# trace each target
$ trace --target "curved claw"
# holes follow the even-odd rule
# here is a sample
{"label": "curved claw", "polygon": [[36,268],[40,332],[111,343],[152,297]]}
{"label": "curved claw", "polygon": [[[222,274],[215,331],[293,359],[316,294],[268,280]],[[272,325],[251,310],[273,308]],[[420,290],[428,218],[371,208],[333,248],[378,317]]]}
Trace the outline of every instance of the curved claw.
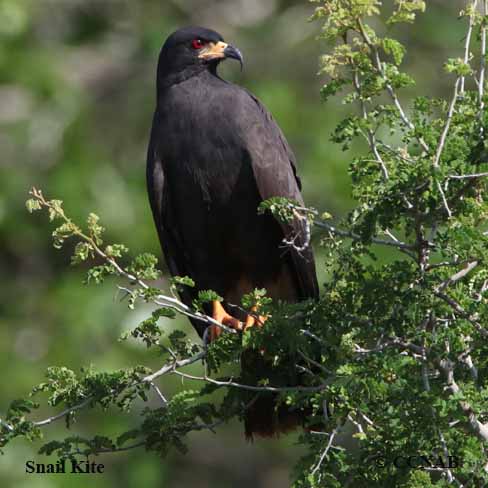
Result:
{"label": "curved claw", "polygon": [[246,321],[244,327],[244,331],[253,326],[255,326],[262,327],[267,318],[266,316],[258,315],[254,314],[257,312],[257,306],[254,306],[251,310],[252,313],[247,316]]}
{"label": "curved claw", "polygon": [[[242,331],[244,327],[244,324],[236,318],[227,313],[222,305],[219,301],[212,301],[212,318],[218,322],[228,327],[238,331]],[[211,325],[209,332],[209,341],[211,342],[219,337],[222,332],[222,329],[215,325]]]}
{"label": "curved claw", "polygon": [[[227,312],[219,301],[212,301],[212,318],[222,324],[232,329],[239,331],[244,331],[253,326],[262,327],[267,318],[266,316],[256,315],[257,310],[256,306],[251,309],[252,313],[247,316],[245,323],[243,323],[238,319],[234,317]],[[222,332],[222,329],[215,325],[209,326],[209,341],[211,342],[219,337]]]}

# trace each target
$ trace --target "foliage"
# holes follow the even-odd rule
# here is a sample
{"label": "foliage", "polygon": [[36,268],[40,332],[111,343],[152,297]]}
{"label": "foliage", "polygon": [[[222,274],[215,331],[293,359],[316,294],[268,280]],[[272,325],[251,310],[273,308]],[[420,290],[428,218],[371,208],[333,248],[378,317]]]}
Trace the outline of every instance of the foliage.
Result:
{"label": "foliage", "polygon": [[[290,408],[305,408],[309,414],[301,442],[309,449],[295,469],[295,487],[386,486],[487,486],[485,445],[488,440],[487,350],[488,322],[488,248],[486,186],[488,156],[484,135],[488,127],[485,87],[487,1],[470,1],[460,17],[467,24],[463,57],[448,58],[443,67],[455,86],[449,100],[418,95],[407,110],[401,102],[397,91],[414,87],[415,80],[400,69],[407,49],[391,36],[396,23],[411,23],[426,7],[420,0],[396,0],[392,11],[377,0],[319,0],[313,19],[323,24],[322,36],[331,47],[321,60],[321,72],[329,78],[321,92],[325,102],[339,93],[352,110],[332,134],[332,140],[347,151],[358,137],[369,147],[349,168],[356,205],[344,221],[332,225],[329,216],[278,198],[263,203],[259,211],[270,211],[283,221],[301,217],[321,230],[327,278],[320,301],[295,304],[270,303],[261,289],[243,298],[242,306],[250,311],[256,305],[266,310],[266,324],[241,334],[225,333],[212,344],[191,343],[182,331],[173,332],[164,346],[160,340],[166,333],[159,320],[182,314],[215,326],[202,310],[203,303],[220,298],[210,290],[202,291],[193,307],[186,306],[175,295],[182,287],[195,285],[188,277],[173,278],[169,295],[145,282],[159,277],[155,258],[145,253],[126,265],[120,264],[129,250],[121,244],[103,244],[103,229],[97,216],[90,214],[84,231],[64,214],[62,202],[47,199],[36,189],[27,204],[29,212],[47,209],[50,220],[58,224],[52,236],[56,249],[75,238],[73,264],[93,262],[86,281],[98,283],[113,275],[129,283],[122,288],[132,308],[142,301],[154,304],[157,310],[123,338],[133,337],[160,352],[163,366],[152,373],[141,366],[111,373],[84,370],[79,375],[66,368],[51,368],[44,383],[34,388],[32,394],[48,394],[48,404],[65,409],[42,422],[28,420],[37,403],[27,400],[14,401],[2,422],[0,444],[3,448],[14,438],[40,439],[43,425],[65,418],[69,426],[82,409],[96,407],[130,409],[137,398],[146,401],[149,389],[161,400],[161,408],[143,410],[141,424],[112,439],[102,436],[84,440],[75,436],[45,444],[40,451],[68,458],[143,447],[164,456],[173,446],[184,452],[184,436],[190,431],[214,428],[233,417],[240,417],[253,393],[274,391]],[[252,348],[272,361],[273,369],[254,383],[239,367],[241,352]],[[167,400],[155,381],[170,374],[200,380],[205,386],[199,391],[184,390]],[[413,467],[395,462],[413,456],[428,458],[431,464]],[[204,360],[204,375],[197,377],[184,372],[181,368]],[[385,260],[379,250],[386,246],[395,252]],[[454,467],[447,465],[449,455],[459,460]],[[482,42],[473,56],[476,34]]]}

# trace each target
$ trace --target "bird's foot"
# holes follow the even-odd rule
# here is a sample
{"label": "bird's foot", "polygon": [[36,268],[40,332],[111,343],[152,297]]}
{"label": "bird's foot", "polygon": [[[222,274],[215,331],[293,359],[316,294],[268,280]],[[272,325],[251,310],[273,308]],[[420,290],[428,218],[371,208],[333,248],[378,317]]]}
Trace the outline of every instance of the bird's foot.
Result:
{"label": "bird's foot", "polygon": [[[223,325],[237,331],[244,331],[254,326],[262,327],[267,318],[266,316],[258,315],[256,314],[257,310],[256,306],[251,309],[251,314],[247,315],[245,323],[242,322],[228,313],[219,301],[213,301],[212,304],[213,309],[212,312],[212,318]],[[211,325],[209,328],[209,341],[211,342],[218,338],[222,332],[222,328],[216,325]]]}
{"label": "bird's foot", "polygon": [[[264,327],[264,323],[267,319],[267,316],[257,315],[258,306],[254,306],[251,310],[251,313],[247,316],[243,331],[245,331],[254,326],[260,327]],[[259,352],[262,356],[265,354],[265,349],[260,349]]]}
{"label": "bird's foot", "polygon": [[[244,328],[244,324],[236,318],[227,313],[222,304],[218,301],[213,301],[212,304],[213,309],[212,312],[212,318],[223,325],[230,328],[241,332]],[[222,332],[222,328],[221,328],[216,325],[211,325],[209,329],[209,341],[211,342],[219,337]]]}
{"label": "bird's foot", "polygon": [[267,318],[266,316],[258,315],[256,314],[257,310],[257,306],[254,306],[251,310],[251,314],[247,315],[246,321],[244,325],[244,331],[254,326],[262,327]]}

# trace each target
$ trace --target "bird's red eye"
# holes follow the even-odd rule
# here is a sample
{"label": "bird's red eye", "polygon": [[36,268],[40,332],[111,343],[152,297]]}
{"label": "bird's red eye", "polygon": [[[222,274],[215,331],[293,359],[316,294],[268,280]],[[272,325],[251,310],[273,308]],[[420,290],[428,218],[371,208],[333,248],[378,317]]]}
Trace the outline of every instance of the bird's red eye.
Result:
{"label": "bird's red eye", "polygon": [[204,42],[200,39],[194,39],[192,42],[192,47],[195,49],[200,49],[204,46]]}

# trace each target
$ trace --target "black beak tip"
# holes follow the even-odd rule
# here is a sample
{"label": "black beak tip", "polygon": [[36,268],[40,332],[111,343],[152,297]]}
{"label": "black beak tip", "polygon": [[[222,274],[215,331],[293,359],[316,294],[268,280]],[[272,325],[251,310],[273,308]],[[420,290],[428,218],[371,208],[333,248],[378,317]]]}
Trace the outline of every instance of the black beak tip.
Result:
{"label": "black beak tip", "polygon": [[226,58],[236,59],[240,63],[241,71],[243,70],[243,65],[244,61],[243,56],[239,49],[229,44],[224,50],[224,54]]}

